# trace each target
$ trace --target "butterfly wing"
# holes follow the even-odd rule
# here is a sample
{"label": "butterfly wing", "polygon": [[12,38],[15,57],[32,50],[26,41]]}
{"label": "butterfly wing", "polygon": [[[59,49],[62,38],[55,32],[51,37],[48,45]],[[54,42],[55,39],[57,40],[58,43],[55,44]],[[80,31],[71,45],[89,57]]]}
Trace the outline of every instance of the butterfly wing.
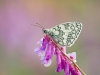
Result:
{"label": "butterfly wing", "polygon": [[65,22],[67,23],[63,23],[56,26],[50,29],[50,32],[54,35],[50,36],[59,44],[63,46],[67,46],[66,45],[69,47],[72,46],[77,39],[82,29],[82,23],[78,22]]}

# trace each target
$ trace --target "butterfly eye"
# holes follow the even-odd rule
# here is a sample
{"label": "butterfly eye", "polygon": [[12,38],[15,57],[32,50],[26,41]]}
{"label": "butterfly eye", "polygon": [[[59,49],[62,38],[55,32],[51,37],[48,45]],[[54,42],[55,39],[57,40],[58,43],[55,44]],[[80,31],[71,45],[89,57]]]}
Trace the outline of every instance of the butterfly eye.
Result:
{"label": "butterfly eye", "polygon": [[47,30],[43,30],[45,34],[46,32],[47,34]]}

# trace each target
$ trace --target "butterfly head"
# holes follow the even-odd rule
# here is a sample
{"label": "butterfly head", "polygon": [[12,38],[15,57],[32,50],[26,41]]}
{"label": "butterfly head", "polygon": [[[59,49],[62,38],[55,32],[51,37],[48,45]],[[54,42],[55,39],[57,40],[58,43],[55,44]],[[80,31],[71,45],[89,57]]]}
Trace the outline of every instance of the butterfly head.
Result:
{"label": "butterfly head", "polygon": [[49,34],[49,29],[42,29],[44,34]]}
{"label": "butterfly head", "polygon": [[[46,29],[41,25],[37,23],[35,23],[37,24],[33,26],[36,26],[42,28],[43,33],[46,34],[50,34],[50,30],[48,29]],[[30,24],[32,25],[34,24]]]}
{"label": "butterfly head", "polygon": [[53,38],[54,34],[50,29],[42,29],[44,34],[48,34],[51,38],[52,36]]}

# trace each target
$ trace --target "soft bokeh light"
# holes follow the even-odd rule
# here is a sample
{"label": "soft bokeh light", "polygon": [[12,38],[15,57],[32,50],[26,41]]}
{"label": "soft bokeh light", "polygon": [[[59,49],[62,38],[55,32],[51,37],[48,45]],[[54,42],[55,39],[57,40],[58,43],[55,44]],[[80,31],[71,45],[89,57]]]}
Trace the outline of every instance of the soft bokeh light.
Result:
{"label": "soft bokeh light", "polygon": [[53,61],[50,67],[44,67],[41,63],[38,56],[34,53],[34,49],[39,45],[36,44],[38,40],[39,40],[43,37],[43,33],[41,28],[30,25],[38,23],[42,25],[42,26],[46,28],[50,28],[58,24],[65,22],[74,22],[72,21],[82,22],[83,24],[83,28],[81,33],[78,39],[73,46],[67,49],[67,52],[75,52],[76,50],[77,56],[77,63],[84,72],[88,75],[99,75],[99,71],[100,67],[99,65],[100,47],[100,34],[99,36],[100,28],[100,7],[99,9],[100,1],[98,0],[0,0],[0,75],[54,75],[54,74],[58,75],[62,75],[64,74],[63,72],[59,73],[55,73],[56,64],[54,56]]}

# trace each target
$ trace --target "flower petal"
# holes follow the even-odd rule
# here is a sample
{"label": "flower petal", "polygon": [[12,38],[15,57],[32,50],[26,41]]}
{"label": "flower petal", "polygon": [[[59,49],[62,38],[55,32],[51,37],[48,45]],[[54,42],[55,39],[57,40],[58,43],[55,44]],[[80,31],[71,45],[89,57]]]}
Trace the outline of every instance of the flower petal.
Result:
{"label": "flower petal", "polygon": [[49,63],[44,64],[45,67],[47,67],[51,65],[52,61],[51,59],[47,62]]}
{"label": "flower petal", "polygon": [[45,60],[44,64],[48,63],[49,59],[50,60],[52,56],[51,52],[52,54],[51,49],[51,44],[49,44],[47,49],[46,52],[45,56]]}
{"label": "flower petal", "polygon": [[41,57],[41,62],[46,66],[50,66],[51,63],[51,59],[53,55],[54,52],[55,51],[50,49],[54,49],[52,43],[49,42],[48,46],[47,44],[47,49],[45,51],[45,56]]}
{"label": "flower petal", "polygon": [[55,51],[56,59],[57,66],[56,67],[56,72],[60,72],[62,70],[61,63],[61,58],[60,53],[57,47],[55,47]]}
{"label": "flower petal", "polygon": [[66,49],[67,51],[66,46],[61,47],[63,48],[65,55],[66,53]]}
{"label": "flower petal", "polygon": [[64,71],[64,75],[69,75],[69,64],[66,63]]}
{"label": "flower petal", "polygon": [[64,75],[69,75],[70,71],[69,70],[69,62],[62,57],[61,61],[62,69],[64,69]]}
{"label": "flower petal", "polygon": [[43,42],[43,38],[41,38],[41,40],[36,43],[38,44],[42,44]]}
{"label": "flower petal", "polygon": [[75,63],[76,61],[76,52],[71,52],[73,53],[68,53],[67,56],[73,60]]}
{"label": "flower petal", "polygon": [[38,56],[41,51],[40,48],[36,48],[34,51]]}

